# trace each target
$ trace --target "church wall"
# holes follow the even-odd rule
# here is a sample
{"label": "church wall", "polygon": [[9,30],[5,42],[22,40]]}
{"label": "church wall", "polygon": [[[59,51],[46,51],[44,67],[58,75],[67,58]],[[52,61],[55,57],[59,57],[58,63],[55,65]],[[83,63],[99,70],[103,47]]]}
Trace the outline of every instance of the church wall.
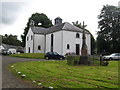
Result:
{"label": "church wall", "polygon": [[[50,52],[51,50],[51,34],[53,34],[54,35],[53,42],[54,40],[53,45],[53,51],[58,53],[64,55],[68,52],[75,52],[76,54],[76,44],[79,44],[80,45],[79,50],[80,55],[81,55],[82,41],[82,33],[80,32],[76,32],[64,30],[62,30],[48,34],[46,36],[46,41],[45,39],[45,35],[38,34],[34,34],[34,36],[32,31],[31,28],[28,32],[27,36],[26,37],[26,53],[29,53],[29,46],[30,48],[30,53],[44,53],[44,51],[46,52]],[[91,54],[91,41],[90,34],[86,34],[86,42],[88,50],[88,54],[92,55]],[[76,33],[79,33],[79,35],[81,37],[77,38],[76,37]],[[70,46],[69,50],[68,48],[67,50],[67,44],[71,45]],[[33,37],[32,41],[31,39],[31,34]],[[38,46],[40,46],[40,50],[38,50]],[[27,40],[27,37],[29,37],[29,40]],[[34,44],[33,43],[33,38],[34,40]],[[33,45],[34,46],[34,50],[33,47]],[[46,46],[45,44],[46,42]]]}
{"label": "church wall", "polygon": [[36,34],[34,36],[34,53],[44,53],[44,52],[45,44],[44,46],[45,36],[44,35]]}
{"label": "church wall", "polygon": [[[26,41],[25,52],[28,53],[29,53],[29,47],[30,49],[30,53],[33,53],[33,40],[31,40],[31,34],[33,37],[33,33],[31,29],[32,28],[30,28],[26,37]],[[28,37],[28,41],[27,39]]]}
{"label": "church wall", "polygon": [[58,52],[56,53],[62,54],[62,40],[61,42],[62,38],[62,31],[58,31],[58,32],[51,33],[46,35],[46,52],[50,52],[51,50],[51,37],[52,33],[54,38],[53,39],[53,52]]}
{"label": "church wall", "polygon": [[50,52],[51,42],[50,38],[51,40],[51,34],[47,34],[46,37],[46,52]]}
{"label": "church wall", "polygon": [[[78,32],[66,31],[65,29],[63,32],[63,55],[64,55],[68,52],[72,52],[76,53],[76,44],[79,44],[79,54],[81,55],[82,41],[82,33]],[[88,51],[89,52],[87,53],[91,55],[90,51],[91,53],[91,40],[90,42],[91,38],[90,40],[90,34],[86,34],[86,43]],[[79,33],[79,38],[76,38],[76,33]],[[71,45],[70,46],[69,50],[68,48],[67,50],[67,44]]]}
{"label": "church wall", "polygon": [[54,49],[53,47],[54,52],[59,52],[57,53],[62,54],[62,30],[54,33],[53,32],[54,36]]}
{"label": "church wall", "polygon": [[[63,55],[64,55],[68,52],[72,52],[76,53],[76,44],[80,44],[80,48],[81,46],[81,33],[79,31],[80,38],[76,38],[76,33],[78,32],[66,31],[64,29],[63,34]],[[67,50],[67,44],[71,45],[70,46],[69,50],[68,48]],[[79,51],[80,51],[80,50],[79,49]]]}

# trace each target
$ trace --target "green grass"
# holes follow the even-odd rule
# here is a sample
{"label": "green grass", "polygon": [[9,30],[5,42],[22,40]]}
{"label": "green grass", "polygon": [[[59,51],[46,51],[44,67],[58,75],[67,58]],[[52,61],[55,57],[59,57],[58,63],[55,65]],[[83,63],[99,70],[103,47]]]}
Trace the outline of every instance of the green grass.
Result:
{"label": "green grass", "polygon": [[[47,87],[51,86],[55,88],[109,88],[118,88],[118,62],[120,61],[110,61],[109,65],[107,66],[83,66],[85,65],[80,66],[66,65],[67,61],[63,60],[65,61],[35,61],[25,62],[17,63],[13,64],[14,68],[11,67],[11,65],[7,68],[20,78],[20,76],[16,74],[19,70],[21,73],[26,75],[26,78],[23,78],[23,80],[26,80],[32,83],[33,80],[38,81],[35,84],[37,85],[39,82],[43,84],[42,85],[37,87]],[[17,72],[16,71],[17,69]]]}
{"label": "green grass", "polygon": [[29,58],[40,59],[44,59],[44,53],[24,53],[20,54],[13,54],[8,56],[16,57],[25,58]]}

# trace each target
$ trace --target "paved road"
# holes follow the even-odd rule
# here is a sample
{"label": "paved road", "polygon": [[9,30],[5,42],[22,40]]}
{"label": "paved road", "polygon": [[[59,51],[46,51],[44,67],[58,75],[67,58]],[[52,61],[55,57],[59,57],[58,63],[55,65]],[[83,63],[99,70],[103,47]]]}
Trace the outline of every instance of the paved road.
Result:
{"label": "paved road", "polygon": [[18,58],[13,57],[3,56],[2,59],[2,88],[35,88],[35,86],[34,86],[29,83],[29,84],[25,82],[22,81],[15,76],[12,75],[11,72],[9,72],[6,68],[7,65],[14,63],[28,61],[40,61],[40,59],[32,59]]}

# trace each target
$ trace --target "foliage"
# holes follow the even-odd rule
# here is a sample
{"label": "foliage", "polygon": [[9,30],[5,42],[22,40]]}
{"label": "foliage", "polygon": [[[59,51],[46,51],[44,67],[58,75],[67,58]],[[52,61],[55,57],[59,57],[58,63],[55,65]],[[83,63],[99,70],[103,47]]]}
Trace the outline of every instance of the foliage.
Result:
{"label": "foliage", "polygon": [[23,53],[19,54],[13,54],[8,56],[16,57],[25,58],[29,58],[40,59],[44,59],[44,53]]}
{"label": "foliage", "polygon": [[98,15],[99,22],[98,22],[100,30],[99,32],[98,30],[97,44],[98,52],[102,52],[104,51],[110,53],[120,52],[120,8],[119,8],[115,6],[105,5],[107,6],[103,6],[103,7],[99,16]]}
{"label": "foliage", "polygon": [[10,35],[12,34],[9,35],[5,34],[5,36],[2,36],[2,43],[11,45],[20,46],[21,45],[21,41],[17,39],[17,36],[15,35]]}
{"label": "foliage", "polygon": [[77,22],[72,22],[74,26],[76,26],[82,29],[84,28],[88,25],[84,25],[84,27],[83,26],[80,22],[79,24],[79,21],[75,21]]}
{"label": "foliage", "polygon": [[119,61],[111,61],[109,65],[107,66],[77,66],[67,65],[65,60],[61,61],[57,60],[59,61],[37,61],[23,62],[12,64],[12,66],[14,66],[13,70],[11,66],[11,64],[8,68],[9,69],[16,75],[20,77],[17,73],[16,70],[22,74],[24,74],[27,76],[22,80],[28,80],[31,84],[33,80],[37,82],[33,84],[36,84],[41,83],[43,84],[37,87],[47,87],[51,86],[54,88],[59,88],[63,89],[68,88],[102,88],[107,89],[114,88],[118,88],[118,65]]}
{"label": "foliage", "polygon": [[25,27],[23,35],[21,35],[22,41],[22,45],[25,46],[25,40],[27,33],[29,29],[30,21],[33,20],[34,22],[34,26],[42,27],[47,28],[52,26],[52,21],[43,13],[34,13],[34,15],[33,13],[29,19],[28,18],[27,26]]}
{"label": "foliage", "polygon": [[[91,54],[94,54],[95,52],[96,44],[95,40],[93,36],[90,32],[89,30],[85,29],[86,31],[90,33],[91,37]],[[77,22],[72,22],[74,26],[76,26],[82,29],[83,29],[83,26],[81,23],[78,22],[80,21],[75,21]],[[84,26],[85,28],[87,25]]]}

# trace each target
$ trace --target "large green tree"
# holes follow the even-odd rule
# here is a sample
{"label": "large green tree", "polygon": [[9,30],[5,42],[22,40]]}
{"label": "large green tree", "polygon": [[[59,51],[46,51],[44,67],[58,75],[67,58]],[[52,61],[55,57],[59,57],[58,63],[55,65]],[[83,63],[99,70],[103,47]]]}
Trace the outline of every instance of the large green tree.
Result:
{"label": "large green tree", "polygon": [[[94,54],[95,52],[96,44],[95,40],[93,36],[90,32],[89,30],[85,29],[86,31],[90,33],[91,37],[91,54]],[[73,24],[74,25],[82,29],[83,29],[83,26],[81,23],[78,22],[80,21],[75,21],[77,22],[72,22]],[[87,25],[84,26],[85,28]]]}
{"label": "large green tree", "polygon": [[2,36],[2,43],[11,45],[20,46],[21,45],[21,41],[17,39],[17,37],[18,36],[14,35],[9,34],[11,35],[4,34],[6,35]]}
{"label": "large green tree", "polygon": [[97,42],[97,48],[99,53],[103,52],[104,51],[110,53],[116,52],[120,52],[120,8],[116,7],[117,6],[105,5],[101,10],[101,12],[99,16],[98,15],[99,23],[98,21],[100,31],[96,32],[98,33]]}
{"label": "large green tree", "polygon": [[22,41],[22,45],[24,48],[25,44],[25,39],[29,29],[29,25],[31,20],[35,21],[34,22],[34,26],[42,27],[47,28],[52,26],[53,25],[51,20],[43,13],[34,13],[34,15],[33,13],[29,19],[28,18],[27,26],[25,27],[23,35],[21,35]]}

